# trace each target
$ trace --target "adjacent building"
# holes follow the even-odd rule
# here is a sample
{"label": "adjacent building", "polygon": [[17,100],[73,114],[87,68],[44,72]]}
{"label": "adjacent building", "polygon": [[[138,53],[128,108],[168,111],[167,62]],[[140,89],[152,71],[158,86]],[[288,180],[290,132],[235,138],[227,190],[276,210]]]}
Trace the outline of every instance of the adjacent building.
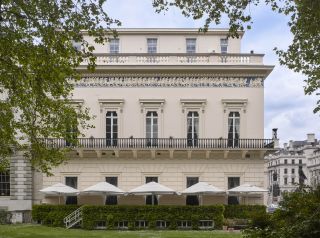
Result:
{"label": "adjacent building", "polygon": [[283,147],[273,154],[266,156],[266,161],[268,180],[268,186],[270,193],[269,202],[277,202],[281,200],[283,193],[294,191],[300,184],[310,185],[314,187],[319,183],[319,171],[320,166],[319,153],[320,145],[319,141],[315,138],[315,134],[307,134],[307,139],[302,141],[290,141],[288,145],[286,142]]}

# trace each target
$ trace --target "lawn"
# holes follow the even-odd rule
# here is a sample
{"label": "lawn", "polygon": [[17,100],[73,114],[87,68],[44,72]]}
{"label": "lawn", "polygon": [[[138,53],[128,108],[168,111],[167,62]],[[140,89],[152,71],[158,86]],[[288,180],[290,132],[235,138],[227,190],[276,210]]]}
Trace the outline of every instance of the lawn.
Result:
{"label": "lawn", "polygon": [[0,238],[66,238],[82,238],[80,237],[89,238],[155,238],[220,238],[238,238],[242,237],[240,232],[231,232],[230,233],[221,231],[101,231],[91,231],[76,229],[67,230],[63,228],[53,228],[44,226],[36,225],[0,225]]}

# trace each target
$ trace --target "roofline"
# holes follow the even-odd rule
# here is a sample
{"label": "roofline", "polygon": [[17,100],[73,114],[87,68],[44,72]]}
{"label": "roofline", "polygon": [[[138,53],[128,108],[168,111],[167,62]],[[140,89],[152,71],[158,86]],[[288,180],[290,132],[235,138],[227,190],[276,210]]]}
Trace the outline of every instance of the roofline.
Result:
{"label": "roofline", "polygon": [[[214,34],[212,35],[220,34],[225,35],[229,33],[229,28],[210,28],[205,32],[199,32],[199,28],[113,28],[111,29],[117,31],[117,33],[122,34],[210,34],[208,35]],[[245,32],[243,31],[238,31],[238,33],[241,37],[243,36]],[[82,32],[87,33],[87,30]]]}

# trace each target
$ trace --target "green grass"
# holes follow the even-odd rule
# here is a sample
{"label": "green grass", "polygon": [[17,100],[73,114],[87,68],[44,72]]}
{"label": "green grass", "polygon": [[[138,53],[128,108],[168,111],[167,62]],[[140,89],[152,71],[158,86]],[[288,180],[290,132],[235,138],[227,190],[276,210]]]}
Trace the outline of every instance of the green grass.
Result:
{"label": "green grass", "polygon": [[63,228],[55,228],[37,225],[0,225],[0,238],[67,238],[133,238],[242,238],[241,233],[235,232],[230,233],[221,231],[152,231],[148,230],[144,231],[101,231],[103,230],[95,231],[90,231],[86,230],[76,229],[67,230]]}

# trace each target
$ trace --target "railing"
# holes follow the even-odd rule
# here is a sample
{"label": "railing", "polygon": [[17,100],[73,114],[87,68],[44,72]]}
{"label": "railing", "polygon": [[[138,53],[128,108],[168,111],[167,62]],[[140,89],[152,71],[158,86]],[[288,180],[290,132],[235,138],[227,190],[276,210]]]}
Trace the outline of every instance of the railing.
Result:
{"label": "railing", "polygon": [[[244,64],[242,65],[250,64],[263,65],[263,54],[227,54],[211,53],[203,54],[205,53],[189,54],[171,54],[160,53],[158,54],[122,54],[96,54],[96,64],[99,65],[191,65],[206,65],[229,64]],[[89,61],[85,60],[81,65],[87,65]]]}
{"label": "railing", "polygon": [[68,229],[72,227],[82,221],[82,209],[81,207],[79,208],[70,214],[66,217],[63,219],[65,220],[63,220],[66,227]]}
{"label": "railing", "polygon": [[167,149],[171,148],[176,149],[192,148],[199,149],[235,149],[239,148],[244,149],[251,149],[274,148],[274,144],[272,139],[230,139],[216,138],[218,139],[212,138],[191,139],[183,138],[159,138],[155,139],[143,138],[120,138],[116,139],[96,138],[79,138],[71,142],[64,140],[66,139],[48,138],[44,138],[43,141],[47,147],[56,148],[89,148],[96,149],[111,148],[146,149],[150,148],[161,149]]}

